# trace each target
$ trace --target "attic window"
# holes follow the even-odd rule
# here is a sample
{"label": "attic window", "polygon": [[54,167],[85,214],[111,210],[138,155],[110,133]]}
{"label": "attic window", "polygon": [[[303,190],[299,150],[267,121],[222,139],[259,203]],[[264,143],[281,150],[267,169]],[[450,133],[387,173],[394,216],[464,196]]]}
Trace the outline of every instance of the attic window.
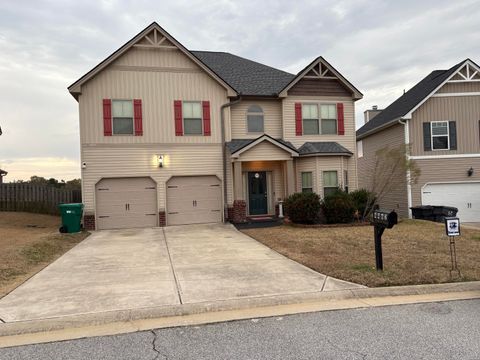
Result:
{"label": "attic window", "polygon": [[264,115],[263,110],[260,106],[256,105],[252,105],[248,108],[247,113],[247,129],[248,133],[263,133],[264,131]]}

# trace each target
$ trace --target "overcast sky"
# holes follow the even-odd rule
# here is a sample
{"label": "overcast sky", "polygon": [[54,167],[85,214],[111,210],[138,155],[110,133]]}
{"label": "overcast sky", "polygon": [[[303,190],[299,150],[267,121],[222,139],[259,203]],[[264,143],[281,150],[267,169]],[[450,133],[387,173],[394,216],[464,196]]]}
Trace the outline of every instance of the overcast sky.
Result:
{"label": "overcast sky", "polygon": [[299,71],[316,57],[322,55],[364,94],[364,99],[356,103],[357,128],[363,123],[363,111],[373,105],[386,106],[434,69],[446,69],[466,58],[480,62],[480,1],[409,1],[373,1],[369,0],[301,1],[296,0],[254,1],[247,0],[197,1],[85,0],[13,1],[1,0],[0,5],[0,122],[4,134],[0,137],[0,168],[10,171],[5,180],[26,179],[33,175],[69,180],[80,175],[78,117],[77,103],[65,88],[155,20],[189,49],[226,51],[294,73]]}

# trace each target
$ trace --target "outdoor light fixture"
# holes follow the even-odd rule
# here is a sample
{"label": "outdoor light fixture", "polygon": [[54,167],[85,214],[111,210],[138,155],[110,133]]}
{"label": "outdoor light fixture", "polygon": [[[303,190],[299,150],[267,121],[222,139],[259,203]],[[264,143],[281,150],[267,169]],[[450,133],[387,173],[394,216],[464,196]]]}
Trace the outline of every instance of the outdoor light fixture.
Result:
{"label": "outdoor light fixture", "polygon": [[471,166],[467,171],[467,175],[470,177],[473,175],[474,171],[474,170]]}
{"label": "outdoor light fixture", "polygon": [[157,155],[158,165],[159,168],[163,168],[164,162],[164,155]]}

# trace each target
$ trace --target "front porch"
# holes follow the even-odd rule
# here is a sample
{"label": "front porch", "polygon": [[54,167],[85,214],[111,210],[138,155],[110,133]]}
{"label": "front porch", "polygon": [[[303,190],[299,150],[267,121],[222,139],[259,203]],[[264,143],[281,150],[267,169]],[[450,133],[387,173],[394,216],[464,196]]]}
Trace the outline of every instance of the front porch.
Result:
{"label": "front porch", "polygon": [[233,189],[233,206],[229,217],[232,222],[237,223],[245,222],[248,218],[259,219],[278,216],[278,204],[295,191],[295,180],[294,157],[299,156],[297,152],[277,140],[265,137],[259,141],[255,141],[231,154]]}

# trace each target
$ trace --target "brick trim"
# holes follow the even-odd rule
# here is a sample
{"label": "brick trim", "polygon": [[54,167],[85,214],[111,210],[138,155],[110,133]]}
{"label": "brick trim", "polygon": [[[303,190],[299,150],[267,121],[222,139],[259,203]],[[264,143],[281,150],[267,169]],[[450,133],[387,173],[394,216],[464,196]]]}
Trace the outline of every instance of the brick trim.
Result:
{"label": "brick trim", "polygon": [[165,227],[166,225],[166,215],[165,211],[159,211],[159,226],[161,227]]}
{"label": "brick trim", "polygon": [[233,213],[232,217],[231,222],[236,223],[243,223],[247,221],[246,206],[246,201],[244,200],[235,200],[233,204]]}
{"label": "brick trim", "polygon": [[95,219],[95,215],[89,214],[85,215],[84,214],[83,220],[84,228],[87,230],[95,230],[96,228]]}

